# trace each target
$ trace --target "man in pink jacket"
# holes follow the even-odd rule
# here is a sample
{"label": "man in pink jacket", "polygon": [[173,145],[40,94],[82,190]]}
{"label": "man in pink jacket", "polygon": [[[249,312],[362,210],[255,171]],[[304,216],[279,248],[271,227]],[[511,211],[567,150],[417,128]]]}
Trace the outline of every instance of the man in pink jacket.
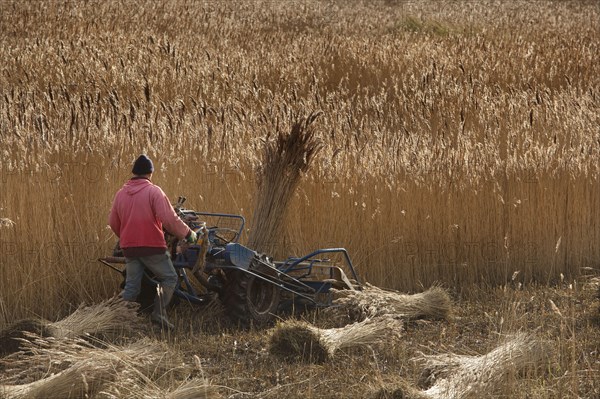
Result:
{"label": "man in pink jacket", "polygon": [[171,261],[164,235],[163,228],[179,239],[185,239],[193,244],[197,239],[196,233],[192,230],[178,217],[164,192],[150,181],[154,170],[152,161],[145,155],[139,155],[132,168],[133,177],[116,193],[109,218],[109,224],[114,233],[119,237],[120,245],[126,258],[126,281],[122,296],[124,300],[135,301],[140,293],[144,269],[148,268],[160,283],[151,318],[154,323],[170,330],[174,329],[167,316],[166,310],[178,282],[178,277]]}

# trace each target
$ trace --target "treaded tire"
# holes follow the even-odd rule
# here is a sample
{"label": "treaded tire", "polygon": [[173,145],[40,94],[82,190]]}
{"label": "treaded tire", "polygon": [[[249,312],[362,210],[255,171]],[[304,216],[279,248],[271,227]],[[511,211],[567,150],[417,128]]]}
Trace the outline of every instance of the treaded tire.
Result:
{"label": "treaded tire", "polygon": [[227,309],[230,317],[244,327],[248,327],[252,324],[259,327],[265,326],[273,323],[279,306],[280,290],[274,285],[256,278],[242,271],[230,270],[226,271],[227,281],[221,295],[221,300]]}

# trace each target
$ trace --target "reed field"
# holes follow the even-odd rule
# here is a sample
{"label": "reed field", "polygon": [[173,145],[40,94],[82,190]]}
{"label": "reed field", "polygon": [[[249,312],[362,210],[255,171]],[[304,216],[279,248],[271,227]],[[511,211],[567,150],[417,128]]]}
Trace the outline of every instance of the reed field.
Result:
{"label": "reed field", "polygon": [[[121,277],[95,260],[110,253],[116,240],[106,223],[114,194],[129,177],[132,163],[139,154],[147,153],[156,167],[153,179],[174,202],[179,194],[187,197],[186,205],[196,210],[242,214],[248,222],[243,243],[252,231],[263,149],[299,118],[318,115],[312,124],[319,147],[292,198],[282,232],[269,247],[277,258],[303,255],[321,247],[345,247],[362,279],[376,286],[414,294],[434,285],[448,289],[457,303],[456,320],[410,324],[403,336],[412,347],[400,345],[384,353],[366,352],[356,359],[350,354],[339,364],[295,366],[273,361],[264,353],[265,339],[260,333],[236,332],[206,320],[187,321],[194,309],[174,315],[182,331],[202,330],[202,341],[214,349],[200,355],[207,378],[212,379],[225,397],[366,397],[386,384],[377,397],[398,397],[390,385],[416,382],[420,366],[405,361],[408,357],[453,351],[471,355],[491,352],[503,334],[524,328],[551,341],[555,350],[546,368],[523,371],[525,379],[496,390],[499,398],[600,398],[600,330],[593,292],[600,270],[600,7],[596,1],[443,0],[319,1],[114,1],[0,1],[0,327],[27,316],[55,320],[73,312],[81,302],[96,303],[117,293]],[[198,348],[189,336],[172,337],[170,344],[189,352]],[[346,376],[347,364],[356,372]]]}

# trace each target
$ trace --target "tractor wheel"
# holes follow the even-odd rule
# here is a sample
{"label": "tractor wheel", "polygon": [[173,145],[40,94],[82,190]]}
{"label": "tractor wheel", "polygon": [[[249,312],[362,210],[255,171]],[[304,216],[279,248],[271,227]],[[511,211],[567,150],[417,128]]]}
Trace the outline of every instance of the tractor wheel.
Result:
{"label": "tractor wheel", "polygon": [[241,271],[232,270],[227,272],[227,277],[228,281],[221,294],[221,299],[223,303],[228,310],[230,317],[235,321],[239,322],[242,326],[247,327],[253,324],[256,326],[264,326],[273,322],[278,309],[279,303],[280,291],[278,287]]}

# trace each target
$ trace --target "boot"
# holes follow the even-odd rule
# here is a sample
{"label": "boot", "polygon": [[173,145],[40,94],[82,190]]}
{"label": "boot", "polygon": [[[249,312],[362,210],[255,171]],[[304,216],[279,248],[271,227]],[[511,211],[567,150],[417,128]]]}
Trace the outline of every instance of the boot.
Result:
{"label": "boot", "polygon": [[170,331],[174,331],[175,327],[172,323],[169,322],[166,309],[172,298],[174,290],[168,287],[159,286],[158,290],[157,295],[154,301],[154,308],[151,317],[151,321],[161,327],[161,329]]}

